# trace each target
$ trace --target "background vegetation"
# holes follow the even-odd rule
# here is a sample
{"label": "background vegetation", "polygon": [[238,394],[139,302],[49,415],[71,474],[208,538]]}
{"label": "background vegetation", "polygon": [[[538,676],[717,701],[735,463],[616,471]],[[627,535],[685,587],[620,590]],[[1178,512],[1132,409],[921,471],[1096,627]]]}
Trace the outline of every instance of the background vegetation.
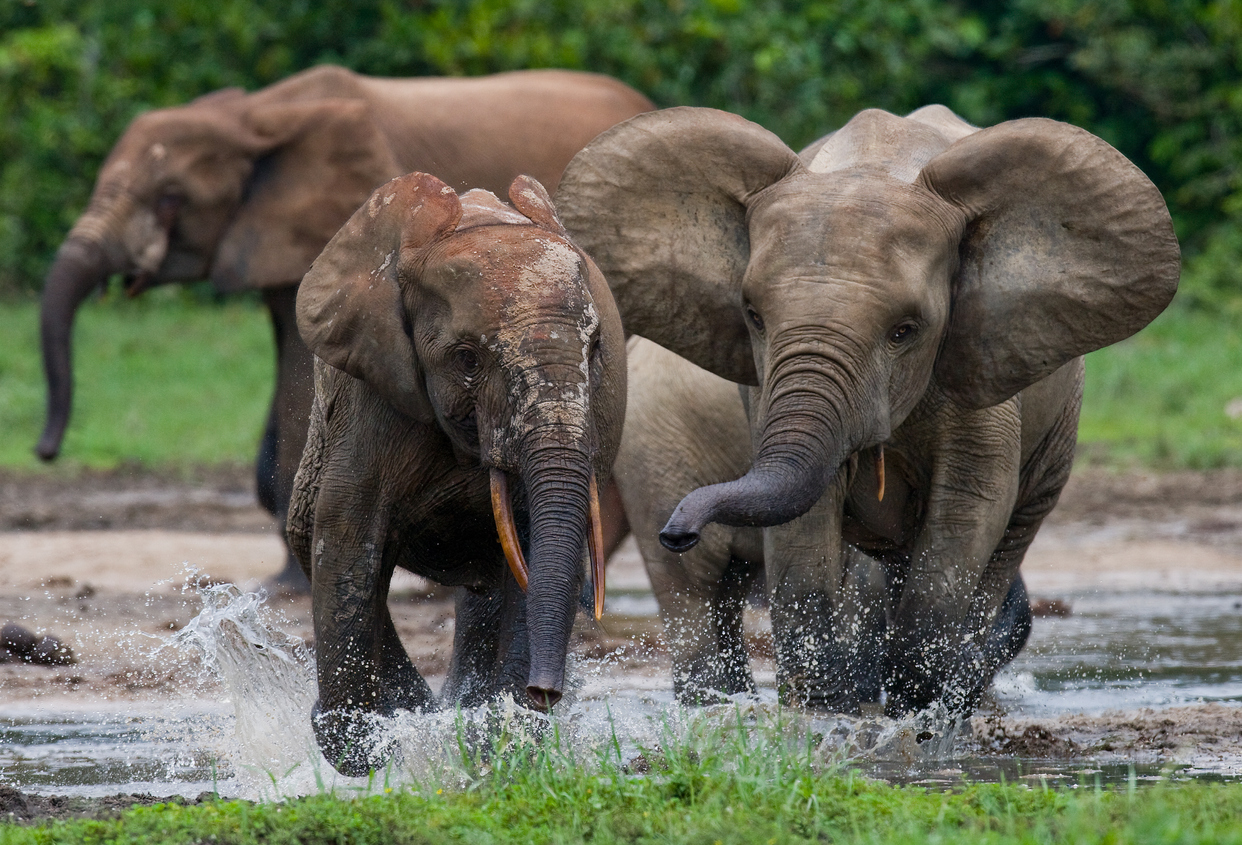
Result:
{"label": "background vegetation", "polygon": [[475,74],[525,67],[557,66],[611,73],[648,94],[661,106],[689,104],[725,108],[757,120],[798,148],[872,105],[900,112],[940,101],[979,125],[1034,114],[1081,124],[1110,141],[1147,171],[1169,199],[1188,258],[1187,299],[1242,311],[1242,292],[1232,276],[1242,254],[1242,4],[1234,0],[637,0],[297,0],[280,4],[235,0],[205,4],[184,0],[2,0],[0,4],[0,279],[2,290],[35,290],[60,238],[83,206],[100,161],[133,115],[229,85],[257,88],[317,62],[337,62],[367,73],[388,75]]}
{"label": "background vegetation", "polygon": [[[1186,260],[1182,288],[1174,311],[1134,341],[1093,356],[1082,433],[1093,460],[1201,467],[1242,463],[1242,424],[1224,410],[1242,391],[1234,322],[1242,315],[1242,168],[1242,2],[1231,0],[625,0],[296,0],[275,5],[255,0],[0,0],[0,300],[19,303],[37,291],[56,246],[85,204],[99,164],[133,115],[229,85],[255,89],[315,63],[337,62],[370,74],[474,74],[524,67],[557,66],[611,73],[648,94],[660,105],[693,104],[725,108],[759,121],[798,148],[871,105],[901,112],[940,101],[979,125],[1032,114],[1064,119],[1099,133],[1138,163],[1162,189],[1173,212]],[[249,461],[267,394],[266,357],[249,376],[229,349],[177,343],[191,306],[184,294],[167,294],[168,320],[123,304],[102,307],[99,320],[155,320],[134,336],[148,344],[166,326],[168,374],[143,378],[189,382],[197,373],[246,385],[248,405],[150,400],[209,427],[241,432],[219,442],[191,439],[182,422],[156,429],[114,425],[111,443],[83,428],[135,417],[136,392],[116,345],[100,349],[86,333],[76,340],[82,363],[96,359],[118,398],[106,411],[82,394],[65,453],[97,465],[143,454],[143,460],[183,462],[207,454]],[[26,357],[34,336],[29,313],[14,304],[5,317],[8,350],[0,363],[0,430],[19,435],[0,463],[23,462],[43,408],[36,363]],[[167,431],[163,458],[134,440],[152,431]],[[228,345],[234,338],[203,329],[202,341]],[[34,377],[28,384],[12,379],[14,372]]]}

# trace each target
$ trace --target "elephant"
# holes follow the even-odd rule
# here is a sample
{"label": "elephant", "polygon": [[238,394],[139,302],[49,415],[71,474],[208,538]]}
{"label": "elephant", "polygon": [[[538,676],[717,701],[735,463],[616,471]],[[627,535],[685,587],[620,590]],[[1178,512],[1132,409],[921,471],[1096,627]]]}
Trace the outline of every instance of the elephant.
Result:
{"label": "elephant", "polygon": [[569,240],[546,192],[536,180],[520,176],[508,190],[512,208],[482,189],[460,195],[433,176],[416,172],[381,186],[330,241],[302,281],[297,300],[298,328],[315,357],[316,388],[306,448],[295,481],[287,529],[291,548],[310,580],[319,696],[312,719],[319,745],[342,773],[363,775],[384,754],[367,732],[373,715],[432,706],[435,698],[400,643],[386,604],[389,581],[397,566],[457,590],[453,661],[440,699],[472,706],[507,692],[536,710],[548,710],[562,697],[568,641],[584,584],[583,549],[590,553],[596,618],[602,611],[605,557],[598,497],[620,442],[626,392],[624,334],[608,285],[590,259]]}
{"label": "elephant", "polygon": [[[751,467],[751,436],[744,396],[736,385],[635,334],[627,343],[627,407],[625,424],[613,474],[657,600],[672,661],[674,694],[681,705],[716,703],[733,694],[756,692],[742,626],[742,611],[764,568],[763,529],[746,526],[705,525],[700,542],[683,554],[670,551],[659,542],[658,533],[687,491],[743,476]],[[885,669],[883,655],[877,648],[891,614],[891,583],[878,561],[847,542],[842,550],[845,578],[833,625],[847,627],[855,651],[848,656],[859,707],[879,701]],[[984,647],[999,667],[1020,652],[1031,630],[1031,612],[1023,581],[1016,577]]]}
{"label": "elephant", "polygon": [[797,154],[772,133],[738,116],[710,109],[676,108],[636,116],[596,138],[568,166],[556,195],[563,222],[608,278],[627,331],[649,339],[745,389],[753,460],[743,476],[687,491],[659,535],[674,553],[692,549],[709,523],[761,528],[780,689],[785,700],[817,708],[854,711],[864,685],[851,669],[867,651],[837,622],[845,600],[848,544],[880,562],[896,599],[876,650],[883,652],[885,707],[894,716],[941,702],[954,714],[972,710],[1007,650],[987,642],[1028,547],[1067,479],[1074,451],[1085,353],[1130,336],[1160,314],[1176,292],[1180,269],[1179,247],[1162,196],[1141,171],[1107,143],[1079,127],[1041,118],[1016,119],[979,130],[942,106],[927,106],[902,117],[871,108]]}
{"label": "elephant", "polygon": [[[45,280],[41,309],[42,352],[48,388],[47,421],[35,452],[46,461],[57,457],[69,418],[72,395],[71,338],[73,319],[84,298],[114,273],[123,274],[130,296],[160,283],[209,279],[219,293],[259,290],[270,314],[276,343],[277,381],[256,464],[258,501],[284,525],[293,477],[304,445],[313,389],[311,356],[297,333],[294,314],[297,284],[327,242],[379,184],[413,170],[434,172],[457,190],[478,186],[501,194],[518,174],[529,174],[554,190],[564,165],[587,141],[616,122],[653,107],[643,95],[605,76],[565,71],[523,71],[469,79],[372,79],[339,67],[322,65],[250,94],[233,88],[206,95],[186,105],[143,113],[132,122],[104,162],[88,205],[63,242]],[[290,556],[278,582],[302,589],[300,570]]]}

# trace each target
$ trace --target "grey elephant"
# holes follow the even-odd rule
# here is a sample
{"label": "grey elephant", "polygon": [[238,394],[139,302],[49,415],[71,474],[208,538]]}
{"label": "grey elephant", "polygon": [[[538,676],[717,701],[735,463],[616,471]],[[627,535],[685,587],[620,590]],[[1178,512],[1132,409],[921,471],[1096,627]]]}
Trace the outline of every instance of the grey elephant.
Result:
{"label": "grey elephant", "polygon": [[590,552],[597,618],[603,603],[604,556],[598,496],[619,446],[625,399],[624,341],[620,320],[606,283],[589,258],[568,239],[542,186],[522,176],[509,189],[513,209],[480,189],[460,196],[434,177],[416,172],[379,188],[322,251],[300,287],[297,312],[300,331],[315,356],[316,390],[307,445],[296,479],[288,526],[291,547],[311,581],[319,696],[313,723],[321,747],[342,773],[363,774],[378,761],[367,730],[371,715],[433,704],[432,692],[406,656],[385,605],[390,577],[397,566],[446,585],[459,585],[453,662],[441,698],[470,705],[507,691],[534,708],[548,709],[562,696],[567,645],[582,588],[584,543]]}
{"label": "grey elephant", "polygon": [[[613,474],[657,599],[672,660],[674,693],[684,705],[717,702],[724,696],[756,691],[742,625],[744,606],[764,568],[763,528],[705,524],[698,544],[681,554],[663,547],[658,535],[687,491],[745,476],[751,465],[751,435],[745,402],[738,386],[643,338],[635,335],[627,343],[628,388],[626,422]],[[843,710],[878,701],[886,672],[882,641],[891,611],[893,585],[879,562],[846,541],[842,549],[844,579],[834,611],[833,627],[849,646],[844,659],[855,701],[838,700],[835,705]],[[989,665],[1003,665],[1018,653],[1030,632],[1031,612],[1021,576],[1015,579],[983,645]]]}
{"label": "grey elephant", "polygon": [[562,218],[607,276],[628,329],[747,389],[753,463],[742,477],[687,492],[659,536],[666,548],[684,553],[709,523],[761,527],[780,682],[787,701],[848,711],[858,706],[861,685],[850,671],[858,650],[838,623],[850,545],[881,562],[895,600],[882,639],[888,711],[902,714],[940,699],[956,711],[972,708],[1005,652],[987,643],[1028,546],[1066,481],[1074,449],[1084,353],[1130,336],[1160,313],[1176,292],[1180,255],[1166,206],[1152,183],[1118,151],[1084,130],[1050,120],[1025,118],[978,130],[939,105],[902,117],[870,109],[798,155],[768,131],[735,115],[704,109],[672,109],[635,117],[594,140],[567,168],[557,196]]}
{"label": "grey elephant", "polygon": [[[312,393],[312,358],[299,337],[294,316],[296,286],[324,245],[379,184],[413,170],[434,172],[455,189],[477,187],[503,193],[518,174],[529,174],[554,190],[564,165],[590,138],[619,121],[652,107],[647,99],[621,83],[603,76],[563,71],[531,71],[468,79],[385,79],[364,77],[339,67],[324,66],[306,71],[249,95],[236,88],[213,93],[184,106],[152,111],[135,118],[104,163],[88,206],[66,237],[48,274],[42,297],[42,351],[48,387],[47,422],[35,452],[48,461],[58,454],[69,419],[72,395],[71,334],[75,313],[86,296],[114,273],[123,274],[130,296],[156,284],[209,278],[219,292],[260,290],[272,319],[277,351],[276,387],[257,461],[258,499],[283,525],[294,474],[304,445]],[[302,576],[290,557],[281,580],[296,582]]]}

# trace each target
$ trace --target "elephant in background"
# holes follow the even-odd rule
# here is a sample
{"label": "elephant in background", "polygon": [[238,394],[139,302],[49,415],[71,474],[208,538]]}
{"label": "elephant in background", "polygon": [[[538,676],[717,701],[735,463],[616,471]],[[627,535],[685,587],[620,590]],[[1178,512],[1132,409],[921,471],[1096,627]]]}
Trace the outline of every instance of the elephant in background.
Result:
{"label": "elephant in background", "polygon": [[570,242],[544,189],[533,178],[519,177],[508,191],[513,209],[481,189],[460,196],[433,176],[415,172],[382,186],[332,239],[307,274],[298,293],[298,326],[315,357],[316,390],[306,449],[295,481],[288,526],[290,546],[311,581],[319,692],[313,723],[320,745],[341,772],[364,775],[383,753],[368,736],[370,715],[429,706],[434,698],[400,643],[386,604],[389,581],[396,566],[458,589],[454,653],[442,700],[471,706],[506,691],[537,709],[551,708],[562,695],[569,638],[583,584],[583,549],[589,547],[597,619],[602,607],[605,557],[598,499],[620,442],[626,393],[623,330],[607,284],[588,256]]}
{"label": "elephant in background", "polygon": [[[659,532],[687,491],[741,477],[751,468],[751,436],[745,401],[736,385],[637,335],[627,341],[628,386],[626,422],[613,472],[660,609],[673,664],[673,688],[678,701],[687,705],[715,702],[728,695],[756,691],[743,632],[743,610],[764,564],[763,529],[743,526],[704,525],[699,543],[684,553],[671,552],[659,542]],[[853,649],[845,657],[860,705],[878,701],[885,674],[884,656],[879,646],[892,613],[894,584],[878,561],[847,542],[842,550],[844,578],[833,624]],[[1016,579],[984,645],[990,662],[1002,666],[1017,655],[1030,633],[1031,613],[1021,576]]]}
{"label": "elephant in background", "polygon": [[940,700],[959,713],[973,708],[1004,653],[987,642],[1030,542],[1064,486],[1073,456],[1085,353],[1135,333],[1162,311],[1177,290],[1180,254],[1164,199],[1146,177],[1116,150],[1084,130],[1045,119],[1022,119],[979,130],[939,105],[903,117],[869,109],[799,155],[763,128],[731,114],[685,107],[640,115],[596,138],[565,170],[557,202],[569,232],[594,256],[611,285],[628,331],[649,338],[727,380],[750,386],[746,392],[753,461],[742,477],[687,492],[659,536],[666,549],[687,552],[708,524],[761,527],[780,682],[786,701],[847,711],[857,709],[866,687],[851,671],[852,635],[837,624],[847,572],[846,541],[882,563],[896,599],[882,642],[888,711],[899,715]]}
{"label": "elephant in background", "polygon": [[[296,287],[326,243],[377,186],[398,175],[416,170],[435,173],[454,189],[478,187],[502,193],[518,174],[529,174],[554,190],[564,165],[590,138],[619,121],[652,107],[647,99],[621,83],[603,76],[565,71],[525,71],[471,79],[372,79],[335,66],[310,69],[250,95],[234,88],[209,94],[184,106],[151,111],[134,119],[104,162],[88,206],[67,236],[45,281],[41,318],[43,358],[48,387],[48,420],[35,452],[46,461],[57,456],[69,418],[72,395],[71,336],[74,317],[84,298],[116,272],[125,276],[125,290],[132,296],[155,284],[209,278],[219,292],[260,290],[272,319],[277,351],[277,384],[256,463],[259,502],[284,524],[294,474],[304,445],[312,395],[312,358],[297,333],[294,314]],[[280,580],[296,587],[301,573],[290,557]]]}

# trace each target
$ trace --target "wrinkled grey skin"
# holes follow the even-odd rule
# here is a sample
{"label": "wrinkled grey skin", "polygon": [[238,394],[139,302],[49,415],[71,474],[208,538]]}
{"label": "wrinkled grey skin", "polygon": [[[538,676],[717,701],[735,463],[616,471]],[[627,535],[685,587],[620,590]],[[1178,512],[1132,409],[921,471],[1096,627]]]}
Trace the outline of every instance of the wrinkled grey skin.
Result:
{"label": "wrinkled grey skin", "polygon": [[[57,456],[70,415],[72,396],[71,330],[78,306],[113,273],[124,275],[131,296],[157,284],[208,278],[221,293],[259,289],[271,314],[277,349],[276,387],[256,465],[259,501],[283,526],[294,474],[304,445],[312,395],[312,358],[297,334],[294,312],[296,286],[329,239],[380,183],[413,170],[433,172],[457,190],[477,187],[503,193],[518,174],[529,174],[554,190],[564,165],[587,141],[616,122],[652,107],[643,96],[616,81],[598,75],[559,71],[529,71],[466,79],[387,79],[364,77],[342,68],[326,66],[308,70],[252,94],[229,88],[183,106],[152,111],[135,118],[112,150],[99,173],[89,205],[68,234],[47,277],[42,298],[42,351],[48,387],[48,420],[35,452],[46,461]],[[295,588],[302,577],[291,557],[280,580]]]}
{"label": "wrinkled grey skin", "polygon": [[[541,185],[524,176],[508,192],[517,211],[482,190],[459,196],[436,178],[418,172],[383,185],[330,242],[302,282],[298,298],[299,329],[316,356],[316,391],[307,445],[295,482],[288,527],[291,547],[311,581],[319,693],[313,725],[324,754],[345,774],[362,774],[381,763],[386,750],[375,746],[368,724],[373,715],[430,706],[434,698],[398,640],[386,603],[389,581],[396,566],[446,585],[459,586],[453,662],[442,700],[471,706],[505,691],[534,707],[547,708],[562,696],[568,640],[583,583],[583,558],[591,476],[603,486],[618,446],[625,402],[624,344],[620,321],[606,283],[589,259],[568,240]],[[489,471],[503,470],[513,491],[516,522],[529,568],[529,587],[524,595],[505,563],[489,496]]]}
{"label": "wrinkled grey skin", "polygon": [[[627,331],[649,338],[723,378],[746,385],[753,461],[742,477],[688,491],[659,535],[669,550],[687,552],[708,524],[761,527],[780,679],[787,701],[851,711],[865,693],[848,668],[870,650],[844,623],[847,541],[883,563],[895,599],[885,633],[887,707],[900,714],[940,699],[956,710],[970,710],[996,669],[989,638],[1029,543],[1061,491],[1073,450],[1084,353],[1129,336],[1153,319],[1175,294],[1180,254],[1165,203],[1151,182],[1118,152],[1082,129],[1043,119],[1016,120],[979,130],[937,105],[903,118],[870,109],[798,156],[772,134],[741,118],[707,109],[671,109],[633,118],[595,139],[567,168],[556,200],[569,230],[596,259],[614,291]],[[877,459],[883,444],[887,470],[885,497],[878,501]]]}
{"label": "wrinkled grey skin", "polygon": [[[744,476],[751,466],[750,430],[745,403],[737,386],[636,335],[627,342],[628,393],[626,423],[613,473],[659,605],[673,662],[674,693],[686,705],[719,701],[721,696],[756,691],[742,629],[742,612],[765,563],[763,529],[713,524],[703,527],[700,542],[682,555],[667,549],[659,542],[659,533],[687,491]],[[850,649],[839,671],[853,692],[852,700],[838,699],[834,705],[845,710],[878,700],[887,667],[881,642],[899,594],[900,561],[890,568],[847,542],[841,552],[845,577],[833,622]],[[1003,666],[1022,648],[1030,630],[1030,608],[1021,578],[1017,577],[985,643],[987,666]],[[851,473],[863,496],[874,495],[874,486]]]}

